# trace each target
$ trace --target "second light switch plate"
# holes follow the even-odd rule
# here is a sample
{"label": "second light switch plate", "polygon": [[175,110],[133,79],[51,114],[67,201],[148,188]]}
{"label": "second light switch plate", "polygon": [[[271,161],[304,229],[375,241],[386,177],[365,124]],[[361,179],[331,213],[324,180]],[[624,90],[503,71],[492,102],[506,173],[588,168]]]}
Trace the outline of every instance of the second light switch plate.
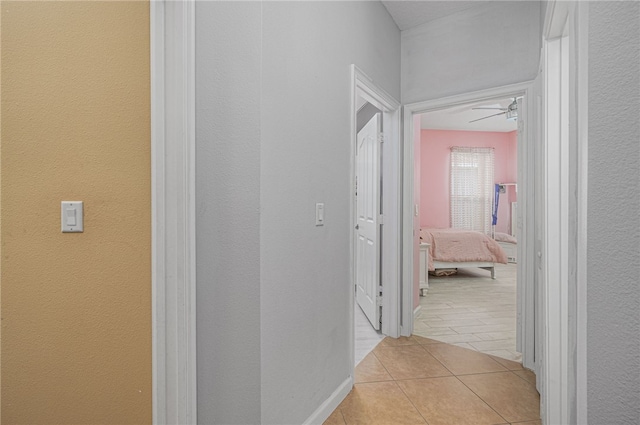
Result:
{"label": "second light switch plate", "polygon": [[323,226],[324,224],[324,203],[316,203],[316,226]]}

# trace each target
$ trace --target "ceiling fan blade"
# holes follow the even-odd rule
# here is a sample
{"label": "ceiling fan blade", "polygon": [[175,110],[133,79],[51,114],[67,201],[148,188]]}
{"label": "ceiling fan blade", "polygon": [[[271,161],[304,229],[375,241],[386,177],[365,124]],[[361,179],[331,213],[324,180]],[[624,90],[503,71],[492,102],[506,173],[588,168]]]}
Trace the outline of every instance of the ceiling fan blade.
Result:
{"label": "ceiling fan blade", "polygon": [[471,123],[482,120],[492,117],[500,115],[506,114],[506,112],[502,112],[495,114],[491,115],[481,118],[474,120],[468,122]]}
{"label": "ceiling fan blade", "polygon": [[507,108],[489,107],[475,107],[470,109],[475,110],[499,110],[506,111],[509,109]]}

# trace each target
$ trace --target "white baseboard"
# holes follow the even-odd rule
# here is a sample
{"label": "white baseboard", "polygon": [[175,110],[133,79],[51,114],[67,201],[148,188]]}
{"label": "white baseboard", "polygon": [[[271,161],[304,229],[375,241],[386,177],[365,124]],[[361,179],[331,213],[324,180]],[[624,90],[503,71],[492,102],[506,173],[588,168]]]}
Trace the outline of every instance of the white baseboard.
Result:
{"label": "white baseboard", "polygon": [[350,392],[353,386],[353,377],[348,377],[331,395],[328,399],[323,402],[318,408],[302,425],[322,425],[324,422],[333,412]]}
{"label": "white baseboard", "polygon": [[414,320],[415,321],[420,313],[422,309],[421,305],[418,305],[414,310],[413,314]]}

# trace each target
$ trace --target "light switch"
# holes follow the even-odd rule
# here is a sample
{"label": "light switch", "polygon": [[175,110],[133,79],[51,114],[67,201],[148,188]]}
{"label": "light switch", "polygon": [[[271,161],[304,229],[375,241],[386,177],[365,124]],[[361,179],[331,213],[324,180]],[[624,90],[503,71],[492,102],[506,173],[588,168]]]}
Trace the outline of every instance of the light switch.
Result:
{"label": "light switch", "polygon": [[324,224],[324,203],[316,203],[316,226],[323,226]]}
{"label": "light switch", "polygon": [[77,225],[76,214],[76,209],[74,208],[67,208],[65,211],[66,221],[66,225],[72,227]]}
{"label": "light switch", "polygon": [[83,232],[83,201],[62,201],[61,206],[61,220],[62,232],[66,233],[69,232]]}

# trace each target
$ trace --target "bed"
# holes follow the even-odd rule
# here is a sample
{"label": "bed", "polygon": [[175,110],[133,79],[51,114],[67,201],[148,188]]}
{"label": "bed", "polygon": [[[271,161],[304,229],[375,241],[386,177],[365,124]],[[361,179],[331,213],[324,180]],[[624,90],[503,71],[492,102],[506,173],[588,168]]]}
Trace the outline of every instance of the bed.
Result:
{"label": "bed", "polygon": [[428,271],[435,271],[441,269],[480,268],[490,271],[492,280],[496,278],[495,263],[507,264],[507,255],[497,242],[482,233],[456,229],[420,229],[420,241],[430,244],[429,250]]}

